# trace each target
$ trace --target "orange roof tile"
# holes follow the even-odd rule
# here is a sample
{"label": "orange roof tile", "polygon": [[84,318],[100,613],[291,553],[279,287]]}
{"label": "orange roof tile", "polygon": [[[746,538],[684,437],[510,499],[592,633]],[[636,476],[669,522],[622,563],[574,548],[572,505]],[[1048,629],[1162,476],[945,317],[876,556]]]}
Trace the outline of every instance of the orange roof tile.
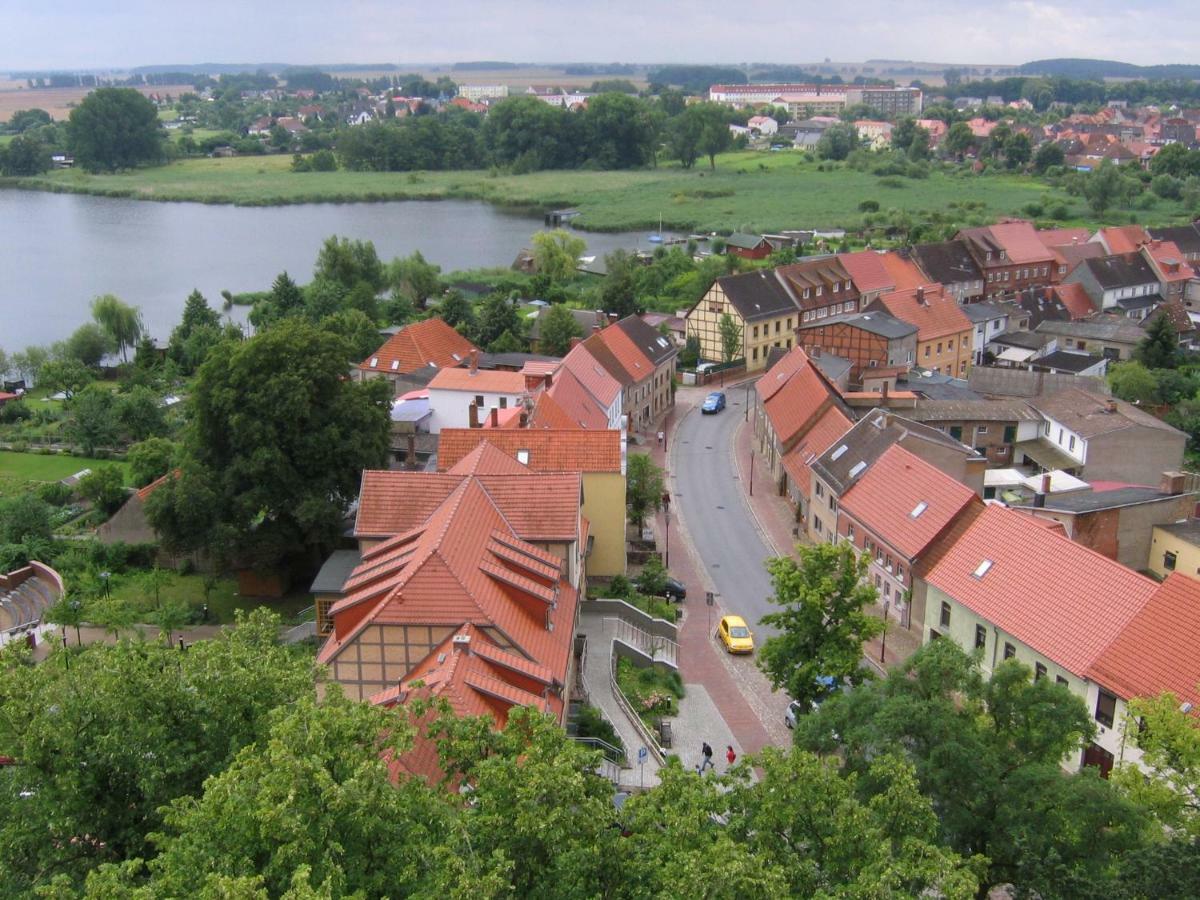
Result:
{"label": "orange roof tile", "polygon": [[1109,250],[1111,255],[1135,252],[1140,246],[1150,240],[1149,236],[1144,227],[1137,224],[1102,228],[1099,233]]}
{"label": "orange roof tile", "polygon": [[868,293],[895,289],[896,285],[891,274],[886,267],[879,252],[871,250],[864,250],[851,253],[838,254],[837,259],[849,273],[852,281],[860,293]]}
{"label": "orange roof tile", "polygon": [[809,364],[794,372],[780,389],[764,405],[764,410],[773,427],[778,440],[786,449],[798,435],[812,425],[823,411],[833,400],[835,392],[819,374],[814,365]]}
{"label": "orange roof tile", "polygon": [[1060,228],[1058,229],[1044,229],[1036,231],[1037,237],[1047,249],[1078,244],[1088,242],[1091,233],[1085,228]]}
{"label": "orange roof tile", "polygon": [[609,423],[606,411],[594,397],[575,373],[563,366],[554,376],[551,386],[547,389],[546,396],[551,396],[573,423],[573,427],[585,428],[595,430],[607,428]]}
{"label": "orange roof tile", "polygon": [[1122,698],[1152,696],[1169,691],[1200,709],[1200,653],[1196,650],[1200,635],[1200,582],[1180,573],[1172,573],[1087,670],[1089,676]]}
{"label": "orange roof tile", "polygon": [[446,469],[449,475],[486,475],[509,474],[521,475],[529,472],[528,468],[487,440],[481,439],[477,446]]}
{"label": "orange roof tile", "polygon": [[1152,258],[1157,265],[1158,273],[1166,282],[1187,281],[1195,277],[1195,271],[1185,260],[1184,255],[1173,241],[1153,240],[1144,245],[1144,249]]}
{"label": "orange roof tile", "polygon": [[783,387],[795,372],[810,365],[810,359],[802,347],[796,346],[790,350],[781,358],[763,375],[755,383],[755,390],[762,402],[767,402]]}
{"label": "orange roof tile", "polygon": [[840,508],[884,541],[911,559],[919,557],[927,547],[976,496],[971,489],[913,454],[897,443],[886,450],[840,500]]}
{"label": "orange roof tile", "polygon": [[557,429],[547,428],[482,432],[478,429],[443,429],[439,435],[438,466],[442,471],[451,467],[485,439],[503,452],[519,460],[521,451],[528,453],[527,467],[534,472],[621,472],[621,435],[619,431],[608,429],[595,431],[578,429]]}
{"label": "orange roof tile", "polygon": [[1054,289],[1057,296],[1070,313],[1072,320],[1087,318],[1096,312],[1094,304],[1081,283],[1073,281],[1073,283],[1057,285]]}
{"label": "orange roof tile", "polygon": [[588,341],[597,341],[605,346],[624,370],[632,383],[640,382],[652,376],[656,367],[632,339],[618,325],[613,325],[593,335]]}
{"label": "orange roof tile", "polygon": [[561,369],[556,377],[561,379],[563,370],[568,371],[575,376],[588,392],[602,408],[608,409],[621,394],[622,388],[620,381],[613,377],[603,365],[583,342],[572,348],[563,360]]}
{"label": "orange roof tile", "polygon": [[828,448],[851,428],[853,423],[838,407],[829,407],[793,448],[784,455],[782,462],[785,469],[804,497],[809,498],[811,490],[810,461],[825,452]]}
{"label": "orange roof tile", "polygon": [[964,605],[989,622],[1075,674],[1084,676],[1093,662],[1148,601],[1156,589],[1155,582],[1083,546],[1031,522],[1029,518],[999,505],[989,505],[925,574],[926,581]]}
{"label": "orange roof tile", "polygon": [[145,501],[153,492],[166,483],[168,479],[181,477],[181,469],[177,469],[167,473],[138,490],[135,495],[142,501]]}
{"label": "orange roof tile", "polygon": [[525,377],[521,373],[502,370],[471,370],[467,368],[447,368],[439,371],[430,382],[428,386],[428,390],[444,390],[519,395],[526,391]]}
{"label": "orange roof tile", "polygon": [[361,371],[404,374],[415,372],[430,365],[444,368],[457,366],[466,360],[470,352],[476,349],[473,344],[439,318],[435,317],[408,325],[392,336],[374,353],[359,365]]}
{"label": "orange roof tile", "polygon": [[880,260],[893,283],[896,290],[908,290],[927,285],[930,283],[918,266],[909,259],[903,257],[895,251],[889,251],[880,255]]}
{"label": "orange roof tile", "polygon": [[[571,430],[581,427],[563,408],[550,393],[544,391],[536,397],[533,412],[529,415],[528,428]],[[606,418],[603,424],[607,425]]]}
{"label": "orange roof tile", "polygon": [[946,295],[941,285],[923,288],[923,302],[916,298],[918,289],[885,293],[879,300],[889,314],[918,328],[918,341],[924,341],[971,331],[973,325],[963,312],[953,296]]}

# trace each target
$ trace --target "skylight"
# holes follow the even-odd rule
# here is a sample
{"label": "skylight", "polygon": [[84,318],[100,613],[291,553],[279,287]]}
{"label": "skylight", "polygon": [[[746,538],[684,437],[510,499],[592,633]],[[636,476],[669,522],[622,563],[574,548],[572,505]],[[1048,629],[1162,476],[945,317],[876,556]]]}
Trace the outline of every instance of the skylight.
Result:
{"label": "skylight", "polygon": [[842,444],[831,454],[831,460],[835,461],[841,457],[848,449],[848,445]]}
{"label": "skylight", "polygon": [[391,368],[394,372],[394,370],[398,370],[399,364],[399,360],[393,360],[391,363]]}
{"label": "skylight", "polygon": [[668,348],[668,341],[662,337],[658,337],[657,340],[658,345],[663,348]]}
{"label": "skylight", "polygon": [[974,571],[972,576],[978,579],[983,577],[988,572],[994,563],[988,559],[984,559]]}
{"label": "skylight", "polygon": [[849,477],[854,477],[864,471],[867,466],[866,461],[860,461],[851,468],[849,472]]}
{"label": "skylight", "polygon": [[378,357],[374,357],[371,359],[370,366],[373,368],[378,366],[379,361]]}
{"label": "skylight", "polygon": [[913,509],[910,514],[910,517],[917,518],[928,508],[928,503],[924,501],[920,501]]}
{"label": "skylight", "polygon": [[529,464],[530,451],[526,449],[519,449],[516,454],[517,461],[525,466]]}

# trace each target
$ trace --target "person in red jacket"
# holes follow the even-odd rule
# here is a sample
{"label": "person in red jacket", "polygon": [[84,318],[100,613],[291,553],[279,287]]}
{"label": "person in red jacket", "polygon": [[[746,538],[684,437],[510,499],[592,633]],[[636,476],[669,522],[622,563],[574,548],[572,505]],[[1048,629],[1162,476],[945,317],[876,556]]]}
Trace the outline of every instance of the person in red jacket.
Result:
{"label": "person in red jacket", "polygon": [[727,751],[726,756],[729,766],[732,767],[736,760],[737,756],[732,746],[727,744]]}

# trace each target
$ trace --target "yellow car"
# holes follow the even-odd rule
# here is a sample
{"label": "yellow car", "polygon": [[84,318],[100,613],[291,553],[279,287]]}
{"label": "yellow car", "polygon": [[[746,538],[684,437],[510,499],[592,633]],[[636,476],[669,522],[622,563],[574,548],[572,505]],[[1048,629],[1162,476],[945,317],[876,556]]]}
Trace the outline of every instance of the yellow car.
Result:
{"label": "yellow car", "polygon": [[729,653],[753,653],[754,649],[753,636],[742,617],[734,615],[722,616],[716,633]]}

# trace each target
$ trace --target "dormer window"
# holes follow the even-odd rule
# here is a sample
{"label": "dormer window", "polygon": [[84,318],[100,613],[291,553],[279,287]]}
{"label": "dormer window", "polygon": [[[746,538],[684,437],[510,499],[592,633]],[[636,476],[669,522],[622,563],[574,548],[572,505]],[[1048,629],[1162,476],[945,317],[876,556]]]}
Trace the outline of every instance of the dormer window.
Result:
{"label": "dormer window", "polygon": [[850,280],[848,280],[844,282],[844,289],[848,291],[851,289],[851,284]]}
{"label": "dormer window", "polygon": [[822,295],[823,289],[820,285],[815,290],[815,295],[819,297]]}
{"label": "dormer window", "polygon": [[805,299],[809,299],[810,295],[810,289],[805,288],[803,294],[803,298]]}
{"label": "dormer window", "polygon": [[838,293],[840,288],[840,282],[834,282],[832,286],[833,293]]}

